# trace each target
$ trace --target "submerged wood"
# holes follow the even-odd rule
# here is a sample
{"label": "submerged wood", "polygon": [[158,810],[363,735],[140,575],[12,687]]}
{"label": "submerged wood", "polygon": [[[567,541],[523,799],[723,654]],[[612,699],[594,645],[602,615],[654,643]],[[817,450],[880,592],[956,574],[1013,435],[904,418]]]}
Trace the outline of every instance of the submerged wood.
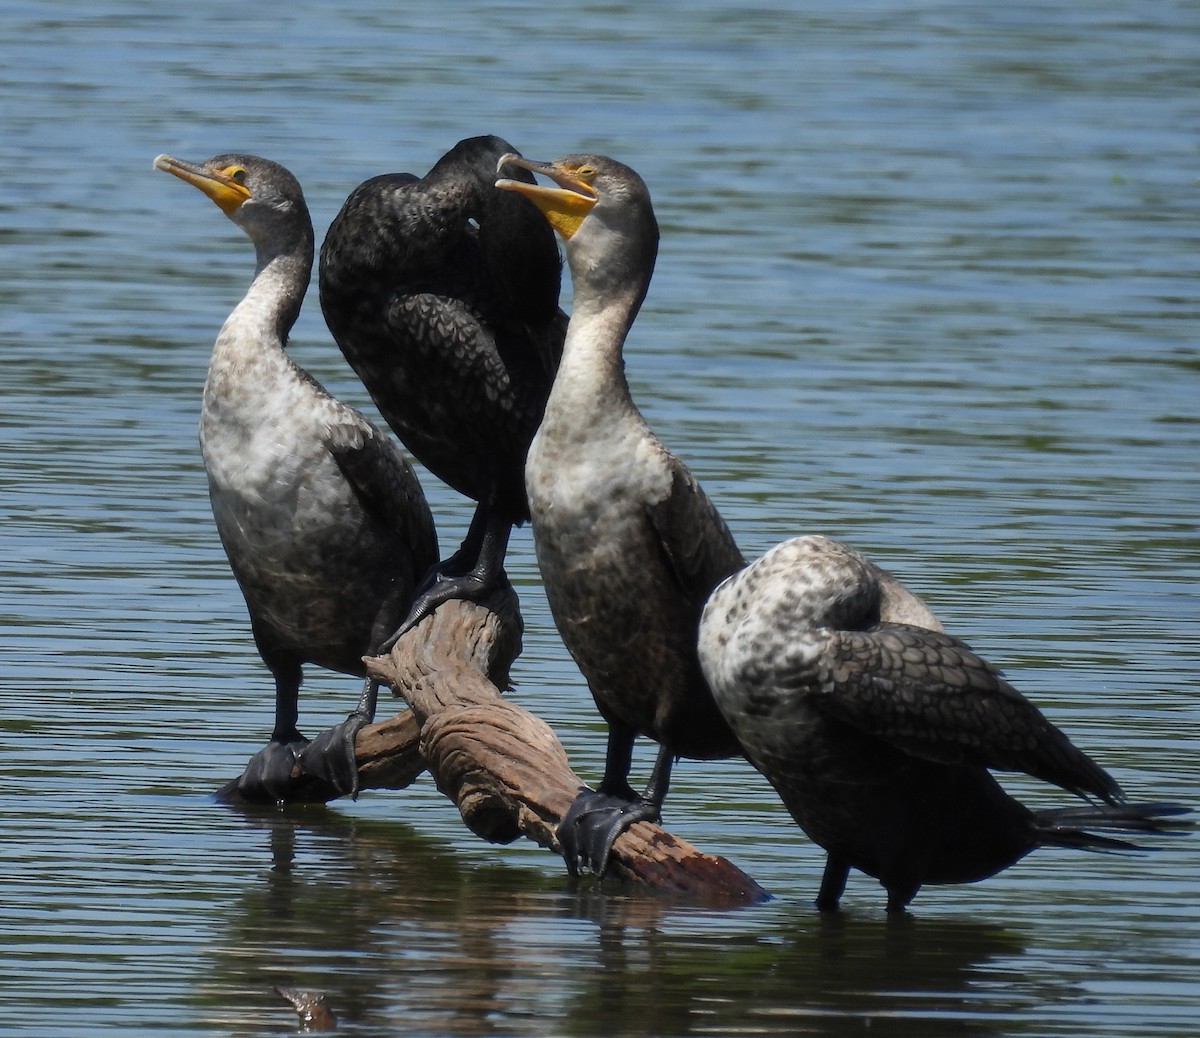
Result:
{"label": "submerged wood", "polygon": [[[584,783],[572,770],[560,741],[546,723],[500,694],[508,686],[509,669],[520,651],[522,624],[516,593],[506,588],[483,603],[448,601],[399,641],[389,655],[367,660],[368,670],[408,703],[410,709],[360,730],[355,744],[361,789],[406,787],[427,767],[440,790],[456,803],[468,829],[492,843],[509,843],[523,836],[557,853],[556,826]],[[768,896],[756,882],[724,858],[705,853],[653,823],[639,822],[617,838],[610,864],[610,875],[665,891],[731,902],[754,902]],[[309,776],[297,774],[293,800],[329,800],[333,791],[317,787]]]}

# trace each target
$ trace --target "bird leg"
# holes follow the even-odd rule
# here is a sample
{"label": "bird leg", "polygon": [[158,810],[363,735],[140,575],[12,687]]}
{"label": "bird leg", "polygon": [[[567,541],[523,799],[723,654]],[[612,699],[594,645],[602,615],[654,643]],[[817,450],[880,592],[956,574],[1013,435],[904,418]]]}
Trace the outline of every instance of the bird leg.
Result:
{"label": "bird leg", "polygon": [[907,913],[907,907],[916,895],[920,888],[921,883],[914,881],[889,881],[885,886],[888,895],[887,900],[886,911],[890,916],[903,915]]}
{"label": "bird leg", "polygon": [[840,900],[846,885],[850,869],[850,865],[842,859],[832,854],[828,854],[825,868],[815,906],[822,912],[838,912]]}
{"label": "bird leg", "polygon": [[250,759],[242,775],[224,794],[256,802],[282,803],[292,789],[295,777],[302,773],[323,782],[338,795],[357,796],[359,785],[355,746],[358,730],[373,721],[377,705],[379,681],[366,678],[358,704],[345,721],[308,740],[297,730],[299,689],[302,675],[300,665],[273,666],[276,682],[276,723],[270,742]]}
{"label": "bird leg", "polygon": [[357,799],[359,783],[355,746],[357,734],[363,727],[373,722],[377,707],[379,680],[367,678],[358,704],[344,721],[320,733],[312,739],[299,755],[299,763],[302,770],[331,784],[339,793]]}
{"label": "bird leg", "polygon": [[494,516],[488,506],[481,502],[477,507],[466,536],[457,552],[436,564],[426,575],[416,593],[408,615],[398,629],[380,645],[377,655],[389,651],[404,633],[414,627],[442,603],[454,599],[481,601],[498,588],[505,580],[503,565],[512,528],[511,522]]}
{"label": "bird leg", "polygon": [[276,687],[276,719],[270,742],[251,758],[236,784],[236,794],[250,801],[278,803],[282,801],[300,754],[309,743],[297,729],[299,692],[302,676],[300,665],[290,664],[272,666]]}
{"label": "bird leg", "polygon": [[610,725],[605,775],[598,790],[582,788],[560,822],[556,832],[569,873],[576,876],[582,863],[601,878],[606,872],[612,848],[619,835],[638,821],[660,821],[662,804],[668,790],[674,754],[668,745],[661,746],[645,790],[641,796],[634,793],[627,780],[632,754],[634,736],[631,730],[621,725]]}

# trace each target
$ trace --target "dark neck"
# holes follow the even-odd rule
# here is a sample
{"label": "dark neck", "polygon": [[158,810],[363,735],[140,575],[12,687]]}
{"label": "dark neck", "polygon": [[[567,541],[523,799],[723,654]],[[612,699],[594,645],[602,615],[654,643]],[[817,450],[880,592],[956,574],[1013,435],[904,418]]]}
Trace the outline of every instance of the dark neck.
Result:
{"label": "dark neck", "polygon": [[254,280],[246,297],[255,296],[270,308],[271,321],[283,343],[298,318],[310,278],[313,261],[314,238],[310,227],[306,233],[288,242],[272,241],[259,244],[257,248],[257,265]]}

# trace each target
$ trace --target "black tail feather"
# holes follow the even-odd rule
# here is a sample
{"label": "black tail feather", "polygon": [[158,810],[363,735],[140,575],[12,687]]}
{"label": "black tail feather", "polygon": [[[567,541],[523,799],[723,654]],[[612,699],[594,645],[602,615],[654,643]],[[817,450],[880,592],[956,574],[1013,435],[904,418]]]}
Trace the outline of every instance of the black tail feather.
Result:
{"label": "black tail feather", "polygon": [[1133,833],[1172,833],[1191,828],[1191,822],[1170,821],[1190,813],[1191,809],[1182,805],[1166,802],[1144,804],[1108,804],[1035,811],[1035,826],[1042,844],[1096,850],[1148,850],[1152,848],[1129,841],[1101,835],[1093,831]]}

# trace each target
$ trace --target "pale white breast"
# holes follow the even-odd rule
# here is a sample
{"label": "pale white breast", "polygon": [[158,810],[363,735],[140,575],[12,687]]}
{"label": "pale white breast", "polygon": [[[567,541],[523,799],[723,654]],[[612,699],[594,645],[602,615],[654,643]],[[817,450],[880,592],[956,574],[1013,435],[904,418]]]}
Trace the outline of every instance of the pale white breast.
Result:
{"label": "pale white breast", "polygon": [[[534,439],[527,462],[526,479],[539,562],[554,569],[588,567],[589,561],[619,551],[636,529],[645,528],[646,507],[662,501],[671,490],[671,477],[663,448],[635,412],[581,429],[578,423],[547,421]],[[625,565],[619,557],[613,564]]]}
{"label": "pale white breast", "polygon": [[344,408],[299,371],[279,346],[269,350],[251,332],[255,310],[242,305],[233,313],[218,337],[206,382],[200,428],[200,438],[216,519],[224,537],[233,536],[262,550],[315,523],[342,522],[349,487],[326,447],[331,423],[342,420]]}

